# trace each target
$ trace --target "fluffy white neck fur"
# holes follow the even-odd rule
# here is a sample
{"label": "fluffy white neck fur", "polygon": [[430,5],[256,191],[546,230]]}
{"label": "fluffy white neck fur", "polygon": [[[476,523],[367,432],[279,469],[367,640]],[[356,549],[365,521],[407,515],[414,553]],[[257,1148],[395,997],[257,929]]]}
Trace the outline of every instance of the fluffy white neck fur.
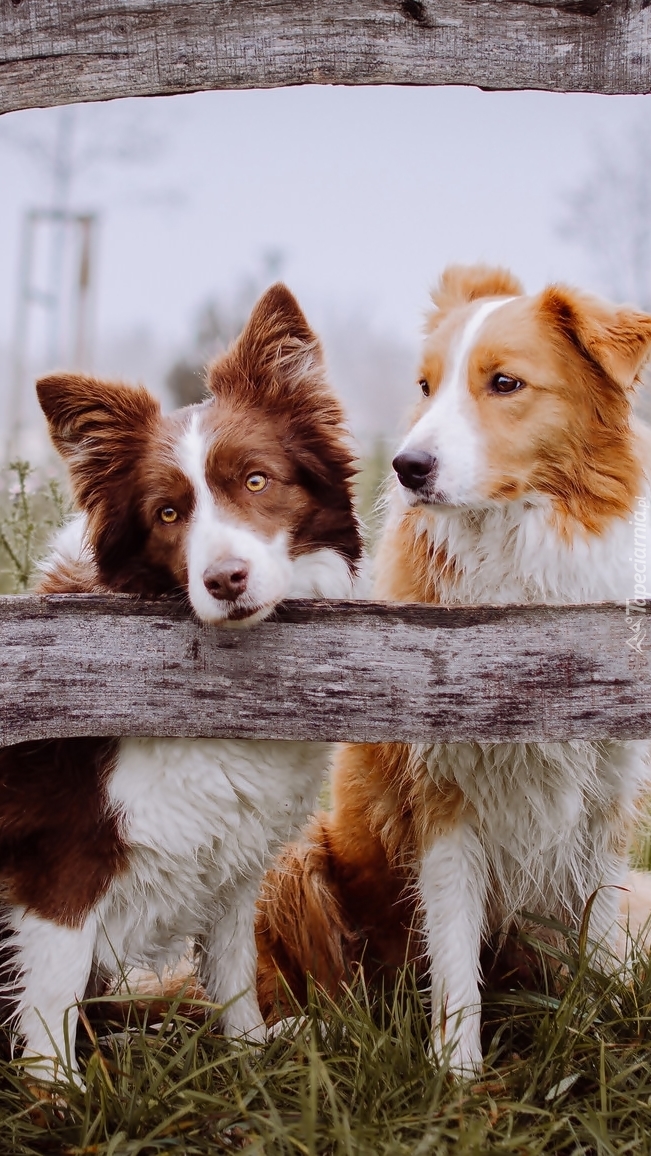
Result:
{"label": "fluffy white neck fur", "polygon": [[[554,514],[550,502],[540,498],[536,503],[522,500],[481,512],[459,510],[424,512],[418,521],[418,530],[429,537],[434,553],[442,549],[454,566],[454,581],[443,581],[443,601],[451,604],[562,603],[581,603],[606,600],[624,601],[635,596],[636,577],[634,562],[641,538],[647,541],[651,559],[651,486],[647,477],[637,496],[633,511],[624,518],[613,518],[603,534],[589,534],[579,524],[570,540],[562,538],[554,524]],[[405,512],[397,493],[392,499],[389,523],[397,521]]]}

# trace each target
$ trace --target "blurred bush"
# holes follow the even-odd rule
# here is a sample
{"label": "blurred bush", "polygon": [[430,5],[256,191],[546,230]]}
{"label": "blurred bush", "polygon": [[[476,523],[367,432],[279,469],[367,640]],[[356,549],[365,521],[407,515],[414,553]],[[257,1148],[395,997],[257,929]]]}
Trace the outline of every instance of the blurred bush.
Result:
{"label": "blurred bush", "polygon": [[35,472],[27,462],[21,459],[10,462],[0,479],[0,593],[25,593],[35,580],[37,560],[42,554],[50,536],[64,521],[71,507],[58,480],[39,481]]}

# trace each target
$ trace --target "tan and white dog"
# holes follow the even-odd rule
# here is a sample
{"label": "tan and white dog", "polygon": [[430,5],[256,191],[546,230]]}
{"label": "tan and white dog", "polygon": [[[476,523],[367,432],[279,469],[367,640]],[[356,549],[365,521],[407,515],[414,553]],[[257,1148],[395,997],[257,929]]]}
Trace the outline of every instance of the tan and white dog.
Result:
{"label": "tan and white dog", "polygon": [[[502,269],[450,267],[433,295],[419,375],[420,403],[393,463],[395,475],[377,561],[376,598],[453,605],[622,601],[635,597],[634,539],[651,508],[651,443],[632,415],[631,401],[638,374],[651,350],[651,316],[558,286],[528,297],[516,279]],[[307,971],[332,989],[362,955],[367,966],[398,965],[404,957],[416,894],[431,978],[434,1047],[450,1046],[452,1068],[466,1073],[480,1069],[481,943],[515,925],[525,909],[577,925],[593,892],[591,934],[595,940],[614,940],[632,822],[649,777],[649,742],[552,742],[347,746],[340,749],[333,778],[333,811],[315,816],[299,844],[289,848],[266,881],[258,924],[260,999],[271,1016],[279,971],[301,999]]]}

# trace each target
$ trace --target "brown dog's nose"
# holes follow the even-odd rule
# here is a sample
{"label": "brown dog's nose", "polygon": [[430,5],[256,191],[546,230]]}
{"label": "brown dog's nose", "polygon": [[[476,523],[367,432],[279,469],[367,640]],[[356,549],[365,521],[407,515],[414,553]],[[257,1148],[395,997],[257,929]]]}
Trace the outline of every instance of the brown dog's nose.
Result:
{"label": "brown dog's nose", "polygon": [[241,559],[228,559],[209,567],[204,571],[203,578],[204,584],[209,593],[216,599],[234,601],[246,590],[249,570],[247,564]]}
{"label": "brown dog's nose", "polygon": [[394,458],[392,464],[401,484],[407,489],[416,490],[422,487],[428,479],[435,475],[438,469],[437,459],[427,452],[421,451],[405,451]]}

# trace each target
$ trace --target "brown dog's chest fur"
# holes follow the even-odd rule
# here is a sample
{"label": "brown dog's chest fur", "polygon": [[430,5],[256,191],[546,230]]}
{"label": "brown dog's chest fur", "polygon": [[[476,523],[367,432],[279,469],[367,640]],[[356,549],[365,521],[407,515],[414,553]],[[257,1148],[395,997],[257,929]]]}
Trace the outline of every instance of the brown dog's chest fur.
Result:
{"label": "brown dog's chest fur", "polygon": [[107,810],[105,784],[117,756],[118,739],[80,738],[19,744],[0,751],[0,872],[3,901],[24,907],[46,919],[71,926],[82,924],[85,915],[109,886],[111,880],[124,864],[127,853],[120,836],[118,817]]}

